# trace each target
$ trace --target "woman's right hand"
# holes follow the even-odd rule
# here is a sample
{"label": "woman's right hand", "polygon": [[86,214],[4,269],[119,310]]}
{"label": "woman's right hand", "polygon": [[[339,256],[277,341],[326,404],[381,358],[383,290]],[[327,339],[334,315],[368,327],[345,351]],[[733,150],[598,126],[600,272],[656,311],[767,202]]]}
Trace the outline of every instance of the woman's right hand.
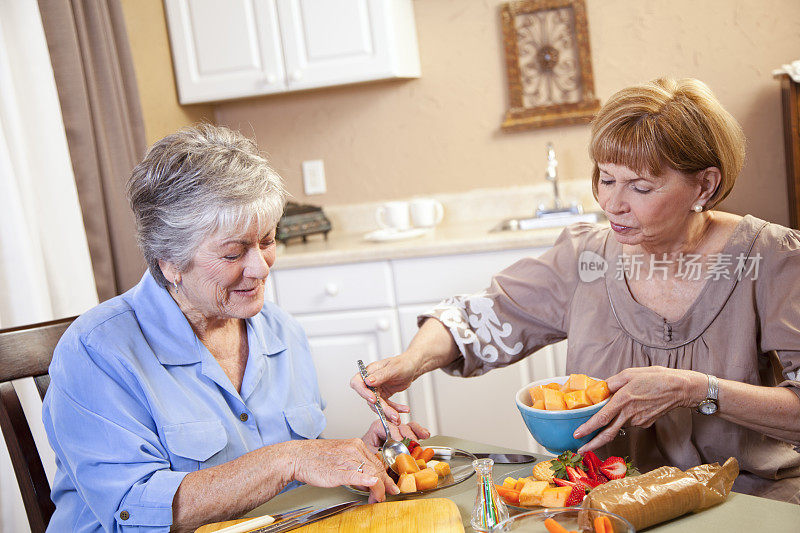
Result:
{"label": "woman's right hand", "polygon": [[[385,494],[399,494],[399,489],[388,474],[382,462],[368,448],[362,439],[355,438],[346,440],[324,439],[315,439],[300,441],[292,441],[293,447],[291,454],[293,464],[292,479],[311,485],[321,487],[333,487],[345,485],[352,485],[370,488],[369,502],[380,502],[385,500]],[[362,471],[357,470],[363,464]]]}
{"label": "woman's right hand", "polygon": [[[389,400],[393,394],[407,389],[416,377],[417,366],[412,362],[412,358],[407,353],[373,362],[366,367],[368,375],[367,383],[376,388],[381,398],[383,410],[389,421],[397,425],[401,424],[400,413],[408,413],[410,410],[408,406]],[[362,397],[369,402],[374,411],[374,405],[378,399],[375,395],[365,384],[360,373],[356,373],[351,379],[350,386]]]}

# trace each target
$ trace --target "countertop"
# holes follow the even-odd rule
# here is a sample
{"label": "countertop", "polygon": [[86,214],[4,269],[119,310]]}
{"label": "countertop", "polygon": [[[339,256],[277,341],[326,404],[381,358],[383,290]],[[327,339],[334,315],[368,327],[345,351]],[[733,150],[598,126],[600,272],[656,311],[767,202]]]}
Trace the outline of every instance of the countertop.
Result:
{"label": "countertop", "polygon": [[[782,532],[797,531],[800,520],[800,506],[738,493],[731,493],[725,502],[695,514],[689,514],[646,529],[652,533],[684,533],[706,531],[734,532],[743,531],[752,532],[761,531]],[[308,486],[304,486],[279,495],[246,515],[252,517],[289,510],[306,505],[324,507],[361,497],[342,487],[326,489]],[[474,475],[458,485],[435,491],[421,497],[450,498],[458,506],[466,531],[474,531],[469,524],[475,497],[476,479]],[[505,453],[530,453],[444,436],[437,436],[423,442],[423,445],[435,445],[448,446],[474,452]],[[506,474],[525,465],[495,465],[493,471],[494,476]],[[539,456],[542,461],[551,457]]]}
{"label": "countertop", "polygon": [[494,251],[501,250],[552,246],[564,227],[521,231],[489,232],[499,221],[483,221],[444,225],[428,231],[425,235],[405,240],[380,242],[365,241],[365,232],[351,233],[331,231],[326,241],[322,235],[310,235],[307,242],[295,241],[279,246],[274,270],[293,268],[415,257]]}
{"label": "countertop", "polygon": [[[441,202],[444,209],[444,218],[441,224],[423,236],[401,241],[373,242],[365,240],[365,234],[376,229],[375,212],[382,204],[378,202],[331,206],[325,206],[324,210],[333,227],[326,240],[322,235],[310,235],[305,243],[297,239],[279,247],[274,270],[427,256],[485,252],[504,250],[552,246],[564,227],[521,231],[489,232],[504,219],[531,217],[538,205],[549,205],[552,200],[552,188],[548,182],[529,186],[476,190],[428,196]],[[591,184],[588,180],[566,180],[559,183],[565,205],[572,203],[582,206],[586,212],[599,212],[599,207],[592,197]]]}

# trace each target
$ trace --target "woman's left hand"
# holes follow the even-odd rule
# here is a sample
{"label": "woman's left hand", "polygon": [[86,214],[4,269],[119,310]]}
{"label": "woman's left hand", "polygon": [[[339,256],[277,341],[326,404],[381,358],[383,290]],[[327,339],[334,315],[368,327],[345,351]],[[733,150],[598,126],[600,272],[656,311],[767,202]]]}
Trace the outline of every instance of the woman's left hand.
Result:
{"label": "woman's left hand", "polygon": [[579,453],[598,448],[614,440],[624,426],[650,427],[659,417],[676,408],[691,406],[705,396],[707,380],[706,375],[696,371],[673,369],[659,366],[628,368],[606,380],[612,395],[607,404],[574,432],[574,438],[580,438],[600,428],[604,428],[589,442],[579,449]]}
{"label": "woman's left hand", "polygon": [[[399,441],[406,437],[415,440],[426,439],[430,437],[430,432],[425,428],[416,422],[411,421],[407,424],[402,424],[398,426],[393,424],[389,424],[389,428],[392,438]],[[371,425],[368,430],[362,438],[364,442],[374,453],[382,446],[386,439],[385,431],[380,421],[376,420]]]}

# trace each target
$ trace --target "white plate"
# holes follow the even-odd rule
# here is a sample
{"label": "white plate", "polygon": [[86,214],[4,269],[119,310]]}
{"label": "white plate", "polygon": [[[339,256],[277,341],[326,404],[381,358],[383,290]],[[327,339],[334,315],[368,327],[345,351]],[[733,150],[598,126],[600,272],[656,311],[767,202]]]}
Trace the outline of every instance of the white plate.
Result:
{"label": "white plate", "polygon": [[383,242],[409,239],[419,237],[428,233],[431,230],[427,228],[414,228],[406,230],[384,229],[376,230],[366,234],[363,239],[374,242]]}

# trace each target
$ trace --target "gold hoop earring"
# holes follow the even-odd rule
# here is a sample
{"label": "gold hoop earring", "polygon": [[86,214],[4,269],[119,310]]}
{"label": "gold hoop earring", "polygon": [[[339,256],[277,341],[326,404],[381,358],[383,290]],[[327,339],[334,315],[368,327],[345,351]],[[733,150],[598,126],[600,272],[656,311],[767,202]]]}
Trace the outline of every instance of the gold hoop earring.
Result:
{"label": "gold hoop earring", "polygon": [[699,204],[695,204],[693,207],[693,211],[697,213],[699,213],[703,211],[703,206]]}

